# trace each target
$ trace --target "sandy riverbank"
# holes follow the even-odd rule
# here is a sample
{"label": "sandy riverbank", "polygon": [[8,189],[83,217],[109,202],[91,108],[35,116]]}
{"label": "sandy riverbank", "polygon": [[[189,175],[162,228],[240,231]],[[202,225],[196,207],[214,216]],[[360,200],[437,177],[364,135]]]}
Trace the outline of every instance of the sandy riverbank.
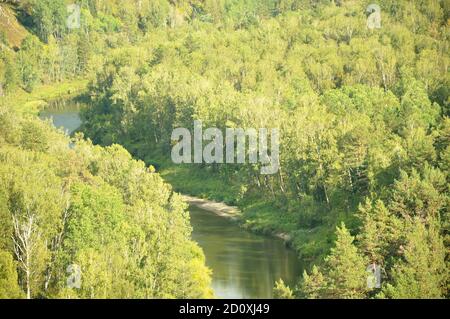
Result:
{"label": "sandy riverbank", "polygon": [[[241,212],[238,207],[234,206],[230,206],[224,203],[220,202],[216,202],[187,195],[183,195],[183,198],[188,204],[210,212],[222,217],[227,218],[233,221],[237,222],[242,221],[242,216]],[[270,235],[279,238],[288,243],[290,242],[291,238],[288,234],[284,233],[277,233],[275,232]]]}
{"label": "sandy riverbank", "polygon": [[222,217],[228,218],[234,221],[239,221],[241,216],[240,210],[235,206],[230,206],[224,203],[220,202],[216,202],[186,195],[183,195],[183,198],[188,204],[213,213]]}

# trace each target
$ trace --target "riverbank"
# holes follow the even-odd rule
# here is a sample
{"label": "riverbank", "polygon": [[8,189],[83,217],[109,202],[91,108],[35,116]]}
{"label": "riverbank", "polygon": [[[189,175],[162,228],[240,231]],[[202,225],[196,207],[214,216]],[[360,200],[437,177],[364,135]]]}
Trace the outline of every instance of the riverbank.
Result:
{"label": "riverbank", "polygon": [[[273,289],[275,284],[280,278],[289,286],[296,286],[304,268],[302,261],[293,250],[286,247],[282,240],[269,236],[260,236],[244,229],[237,223],[220,215],[192,205],[190,209],[190,222],[193,228],[192,239],[197,242],[204,252],[207,266],[212,270],[212,287],[217,298],[273,298]],[[219,206],[222,213],[229,207]],[[202,204],[209,204],[202,200],[195,202]],[[230,209],[233,214],[234,209]],[[212,206],[216,208],[217,204]]]}
{"label": "riverbank", "polygon": [[49,101],[60,99],[69,99],[80,95],[86,92],[89,81],[88,79],[77,79],[75,80],[67,81],[53,84],[36,86],[32,92],[27,92],[22,89],[18,89],[5,96],[0,98],[0,103],[4,104],[12,108],[21,113],[24,113],[37,115],[39,111],[46,107]]}
{"label": "riverbank", "polygon": [[[238,223],[243,224],[243,217],[242,213],[237,206],[230,206],[225,203],[221,202],[217,202],[187,195],[183,195],[183,198],[188,204],[204,210],[213,213],[217,215],[231,220]],[[284,244],[290,245],[292,239],[290,235],[286,233],[277,232],[273,232],[268,234],[282,240],[286,243]]]}
{"label": "riverbank", "polygon": [[[225,214],[225,206],[236,208],[240,213],[231,215],[242,228],[257,234],[281,238],[286,244],[294,249],[299,257],[307,266],[319,261],[325,256],[334,240],[334,233],[329,230],[333,227],[327,224],[307,225],[301,224],[301,212],[308,208],[284,206],[275,202],[269,197],[265,197],[255,191],[247,190],[246,186],[239,182],[238,176],[227,180],[210,170],[206,169],[199,169],[192,165],[175,165],[158,153],[147,152],[145,156],[140,157],[147,163],[155,166],[165,181],[172,185],[175,191],[197,199],[202,199],[201,204],[221,203],[220,212],[209,210],[215,213]],[[215,205],[207,205],[212,209]]]}
{"label": "riverbank", "polygon": [[195,197],[187,195],[183,195],[183,198],[188,204],[196,207],[213,213],[217,215],[231,220],[237,222],[241,220],[241,213],[239,209],[235,206],[230,206],[224,203],[220,202],[216,202],[209,200]]}

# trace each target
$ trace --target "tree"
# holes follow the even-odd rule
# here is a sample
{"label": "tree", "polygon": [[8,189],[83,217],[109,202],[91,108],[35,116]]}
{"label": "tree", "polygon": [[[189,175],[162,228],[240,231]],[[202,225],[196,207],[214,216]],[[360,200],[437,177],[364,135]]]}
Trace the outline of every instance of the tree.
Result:
{"label": "tree", "polygon": [[353,244],[354,238],[349,232],[343,222],[337,229],[337,238],[335,242],[335,247],[332,248],[330,253],[325,259],[323,273],[318,267],[314,266],[311,273],[304,272],[301,287],[301,292],[305,297],[314,299],[319,298],[365,298],[368,292],[367,281],[367,274],[366,269],[367,265],[366,258],[361,256],[356,246]]}
{"label": "tree", "polygon": [[310,275],[304,270],[301,286],[301,291],[304,296],[309,299],[313,299],[326,298],[327,296],[327,280],[321,272],[317,266],[313,266],[311,273]]}
{"label": "tree", "polygon": [[[26,298],[203,298],[212,296],[210,270],[206,267],[203,252],[191,239],[191,228],[186,204],[172,190],[153,169],[146,166],[143,162],[135,161],[125,149],[117,145],[106,148],[95,146],[78,138],[71,149],[67,147],[69,139],[44,122],[31,117],[24,119],[0,108],[0,141],[0,235],[0,294],[4,285],[11,288],[10,298],[15,294],[13,282],[24,291]],[[66,272],[76,266],[81,268],[81,286],[78,290],[66,284],[70,274]]]}
{"label": "tree", "polygon": [[331,249],[330,255],[325,258],[326,270],[326,277],[328,282],[328,286],[326,290],[327,295],[333,298],[365,298],[368,289],[367,284],[367,276],[366,269],[367,263],[365,258],[361,256],[356,246],[353,244],[354,238],[349,232],[343,222],[340,227],[337,227],[337,238],[335,243],[335,247]]}
{"label": "tree", "polygon": [[404,248],[403,257],[392,269],[392,283],[387,284],[383,290],[383,295],[390,298],[445,298],[447,291],[448,270],[445,259],[446,253],[442,238],[439,234],[439,227],[435,219],[427,228],[419,219],[415,218],[412,222],[410,231],[407,236],[407,244]]}
{"label": "tree", "polygon": [[32,11],[32,18],[38,35],[43,41],[47,42],[50,36],[60,39],[66,32],[66,27],[67,9],[64,1],[60,0],[30,0]]}
{"label": "tree", "polygon": [[417,171],[413,169],[410,175],[403,171],[399,179],[395,182],[391,201],[389,207],[390,211],[403,219],[410,220],[415,217],[420,218],[425,224],[431,218],[437,218],[446,202],[446,196],[441,192],[445,190],[445,178],[439,170],[425,166],[423,179]]}
{"label": "tree", "polygon": [[399,247],[396,244],[397,240],[401,237],[402,228],[401,223],[396,217],[392,215],[381,200],[377,200],[373,205],[368,198],[364,204],[365,205],[360,204],[358,215],[362,223],[361,229],[357,238],[359,242],[359,247],[369,259],[370,263],[374,263],[383,267],[387,258],[395,254],[395,250]]}
{"label": "tree", "polygon": [[281,279],[275,283],[275,285],[273,293],[275,299],[293,299],[293,292],[289,287],[285,285],[284,281]]}
{"label": "tree", "polygon": [[42,161],[30,163],[27,151],[19,151],[6,169],[9,173],[5,174],[5,165],[1,165],[0,174],[4,180],[2,186],[5,190],[4,200],[8,211],[8,217],[11,221],[10,238],[12,238],[11,247],[17,262],[20,283],[26,293],[27,299],[42,295],[51,253],[51,245],[61,226],[61,220],[58,215],[62,212],[64,194],[61,190],[60,181]]}
{"label": "tree", "polygon": [[2,86],[3,91],[3,95],[6,93],[10,92],[19,84],[20,80],[19,71],[17,66],[14,62],[14,57],[13,53],[8,50],[2,50],[0,53],[0,83]]}
{"label": "tree", "polygon": [[21,82],[23,87],[26,91],[31,92],[40,79],[39,66],[39,57],[42,52],[42,47],[38,40],[37,40],[35,36],[27,36],[23,41],[21,49],[18,53],[18,66]]}
{"label": "tree", "polygon": [[435,125],[440,113],[440,107],[435,103],[431,103],[428,97],[427,91],[424,84],[417,80],[413,79],[408,75],[404,75],[404,79],[400,82],[402,95],[401,99],[400,114],[399,114],[401,118],[405,119],[403,128],[406,129],[413,128],[418,126],[427,129],[432,125]]}
{"label": "tree", "polygon": [[0,299],[14,299],[23,297],[23,293],[20,288],[18,284],[18,276],[13,258],[11,254],[5,251],[0,251]]}

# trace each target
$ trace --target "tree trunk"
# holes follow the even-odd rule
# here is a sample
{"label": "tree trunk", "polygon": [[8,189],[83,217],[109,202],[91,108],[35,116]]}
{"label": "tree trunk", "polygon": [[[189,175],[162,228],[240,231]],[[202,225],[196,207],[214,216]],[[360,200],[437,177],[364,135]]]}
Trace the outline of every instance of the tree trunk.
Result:
{"label": "tree trunk", "polygon": [[19,221],[19,217],[13,214],[13,221],[14,233],[13,237],[14,251],[17,259],[19,263],[19,267],[25,275],[25,287],[27,299],[31,299],[31,283],[32,269],[31,260],[35,244],[35,238],[33,238],[36,232],[35,225],[35,216],[31,214],[27,211],[27,215],[23,221]]}
{"label": "tree trunk", "polygon": [[27,293],[26,291],[27,299],[31,299],[31,294],[30,273],[30,259],[29,252],[27,249],[26,260],[26,285]]}

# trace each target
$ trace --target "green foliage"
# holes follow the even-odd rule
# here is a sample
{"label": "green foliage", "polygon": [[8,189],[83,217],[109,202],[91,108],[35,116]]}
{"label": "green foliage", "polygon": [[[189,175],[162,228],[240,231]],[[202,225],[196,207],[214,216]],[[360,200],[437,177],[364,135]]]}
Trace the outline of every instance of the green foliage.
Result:
{"label": "green foliage", "polygon": [[4,251],[0,251],[0,299],[17,299],[22,297],[23,295],[18,284],[18,278],[16,269],[13,258],[10,253]]}
{"label": "green foliage", "polygon": [[364,298],[367,286],[366,260],[361,256],[358,250],[353,243],[354,237],[351,236],[343,223],[340,228],[337,228],[337,238],[335,243],[335,247],[331,249],[330,255],[324,260],[327,267],[329,284],[327,292],[331,297],[344,298]]}
{"label": "green foliage", "polygon": [[[450,155],[448,88],[448,10],[446,1],[380,1],[383,28],[371,31],[366,27],[365,4],[353,1],[253,0],[158,1],[144,0],[82,1],[82,28],[68,32],[65,26],[65,1],[30,1],[21,2],[21,10],[32,19],[31,28],[44,43],[32,36],[25,39],[17,52],[2,49],[0,57],[0,87],[10,96],[19,86],[30,92],[40,83],[48,84],[82,76],[92,78],[88,93],[93,105],[82,113],[84,134],[103,149],[78,139],[72,150],[46,126],[31,119],[20,119],[20,126],[13,125],[16,116],[0,109],[1,162],[4,166],[0,200],[2,214],[17,216],[1,223],[3,238],[9,238],[15,224],[30,225],[36,243],[30,248],[36,257],[18,264],[17,269],[22,288],[28,296],[89,297],[188,297],[209,296],[209,275],[198,247],[189,240],[190,228],[184,205],[158,175],[148,171],[142,162],[133,161],[129,153],[156,167],[177,190],[240,205],[245,227],[264,233],[288,232],[295,248],[308,263],[321,263],[304,276],[298,296],[314,298],[413,297],[447,297],[444,247],[448,244],[448,194]],[[170,164],[171,132],[175,127],[189,127],[199,118],[206,127],[281,128],[281,169],[272,176],[260,176],[258,165],[227,165],[207,164],[176,167]],[[75,261],[84,266],[86,287],[77,292],[64,287],[65,267]],[[41,202],[25,184],[18,168],[36,163],[45,176],[29,173],[40,189],[47,189]],[[382,289],[367,289],[365,263],[377,263],[383,268]],[[65,241],[51,247],[55,232],[36,232],[53,218],[55,231],[68,231]],[[291,297],[293,292],[280,281],[276,288],[278,297]],[[45,217],[42,225],[21,212],[29,210]],[[339,227],[334,247],[333,229],[343,221],[350,228]],[[169,221],[168,214],[177,212],[175,220]],[[55,196],[58,187],[64,189],[63,195]],[[70,193],[69,208],[63,204]],[[7,242],[2,249],[12,252]]]}
{"label": "green foliage", "polygon": [[65,1],[59,0],[32,0],[30,3],[32,12],[31,12],[33,20],[34,25],[36,29],[38,35],[43,41],[47,42],[51,36],[57,38],[61,38],[66,32],[66,25],[67,11]]}
{"label": "green foliage", "polygon": [[[430,219],[444,216],[448,200],[448,153],[445,92],[448,82],[445,21],[441,8],[430,2],[408,5],[402,1],[395,5],[383,2],[382,29],[367,30],[364,4],[340,2],[333,5],[327,2],[281,1],[274,2],[234,1],[177,3],[165,29],[142,36],[150,41],[127,48],[116,48],[99,70],[90,87],[93,106],[83,112],[83,131],[96,143],[107,145],[120,143],[134,155],[161,170],[164,177],[180,191],[239,205],[243,212],[244,227],[263,233],[285,232],[291,235],[293,245],[302,257],[313,264],[328,254],[321,269],[307,279],[304,288],[311,297],[371,297],[380,292],[366,288],[365,262],[378,263],[384,268],[383,278],[390,283],[392,272],[400,257],[410,231],[406,225],[410,219],[419,218],[427,226]],[[177,127],[191,128],[195,119],[201,119],[205,127],[240,127],[244,128],[277,127],[281,129],[281,159],[279,172],[271,176],[258,175],[258,165],[188,165],[177,167],[170,164],[171,131]],[[355,242],[346,230],[340,228],[336,247],[329,253],[334,242],[333,229],[343,221],[358,236]],[[341,253],[347,256],[350,262],[338,257]]]}
{"label": "green foliage", "polygon": [[394,250],[399,248],[395,241],[401,238],[401,225],[399,225],[400,221],[389,211],[381,200],[378,200],[373,204],[367,199],[364,205],[360,205],[358,216],[360,217],[362,225],[358,236],[359,244],[366,256],[368,256],[370,262],[379,265],[386,265],[385,257],[388,252],[391,254],[395,252]]}
{"label": "green foliage", "polygon": [[274,298],[277,299],[293,299],[294,296],[292,291],[289,287],[285,285],[284,281],[281,279],[275,283],[274,292]]}
{"label": "green foliage", "polygon": [[301,292],[304,297],[310,299],[316,299],[321,298],[326,295],[327,284],[324,276],[316,266],[313,266],[311,273],[309,274],[304,270],[302,281]]}
{"label": "green foliage", "polygon": [[[3,298],[15,298],[23,296],[30,298],[200,298],[211,297],[210,272],[206,267],[203,252],[191,239],[191,229],[185,203],[156,173],[141,162],[133,160],[128,152],[118,145],[102,148],[80,138],[72,139],[73,147],[68,147],[69,140],[46,123],[34,118],[24,118],[2,108],[0,112],[1,131],[0,136],[0,208],[2,216],[0,226],[0,293]],[[76,264],[81,268],[81,289],[68,287],[66,283],[69,275],[68,266]]]}
{"label": "green foliage", "polygon": [[406,219],[414,217],[418,217],[425,221],[430,218],[435,218],[439,216],[446,203],[447,198],[443,192],[447,189],[444,175],[438,169],[434,169],[429,167],[425,167],[424,177],[421,179],[420,175],[415,171],[409,176],[403,171],[399,180],[395,182],[390,208],[392,212]]}
{"label": "green foliage", "polygon": [[367,290],[367,283],[366,260],[360,253],[354,243],[354,237],[350,234],[343,223],[337,230],[337,238],[335,243],[335,247],[331,249],[330,255],[325,260],[325,274],[321,273],[318,268],[314,267],[310,275],[305,271],[302,283],[302,292],[308,298],[320,298],[324,297],[331,298],[362,298],[366,297]]}
{"label": "green foliage", "polygon": [[19,83],[19,72],[16,65],[13,60],[14,56],[13,53],[3,49],[0,53],[0,82],[4,91],[2,95],[11,92]]}
{"label": "green foliage", "polygon": [[402,299],[411,298],[444,298],[447,294],[448,268],[445,260],[446,256],[446,250],[444,246],[437,227],[434,223],[427,227],[416,218],[412,223],[410,232],[407,237],[407,243],[402,253],[403,257],[392,269],[392,284],[387,284],[383,290],[383,295],[390,298],[398,298]]}

